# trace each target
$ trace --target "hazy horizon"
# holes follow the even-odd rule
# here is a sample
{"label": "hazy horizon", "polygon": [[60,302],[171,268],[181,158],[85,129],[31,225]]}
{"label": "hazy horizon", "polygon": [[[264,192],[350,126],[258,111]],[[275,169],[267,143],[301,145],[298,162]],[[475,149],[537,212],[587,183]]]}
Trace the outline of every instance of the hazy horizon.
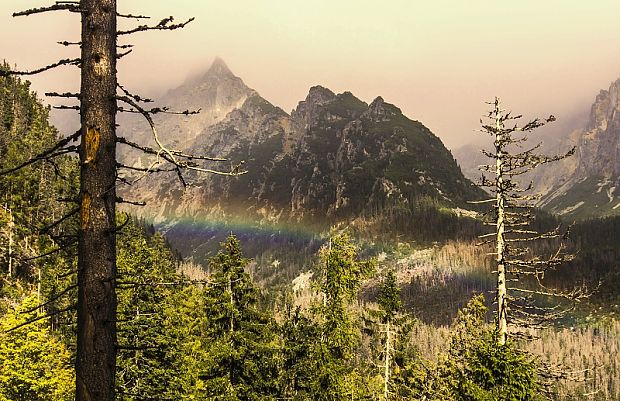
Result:
{"label": "hazy horizon", "polygon": [[[620,2],[604,0],[590,2],[549,0],[543,3],[528,0],[506,5],[492,0],[442,1],[426,4],[403,0],[393,0],[379,5],[368,0],[348,1],[317,0],[310,4],[276,0],[261,3],[249,0],[213,3],[184,0],[174,2],[134,0],[130,3],[118,1],[119,11],[153,15],[152,24],[172,14],[179,21],[195,16],[196,20],[182,31],[139,33],[130,41],[136,44],[133,53],[121,60],[119,66],[120,81],[137,91],[150,95],[159,94],[206,70],[216,56],[221,57],[235,74],[269,101],[289,112],[304,98],[312,85],[323,85],[338,93],[348,90],[367,103],[379,96],[401,108],[406,115],[425,124],[452,149],[478,140],[479,117],[487,110],[486,102],[499,95],[509,108],[526,116],[555,114],[563,128],[586,113],[598,92],[620,77],[620,34],[615,17],[620,14]],[[53,3],[33,0],[4,0],[0,7],[0,57],[22,69],[34,69],[62,58],[75,57],[78,50],[54,44],[63,40],[76,41],[79,34],[79,16],[59,11],[45,15],[11,18],[12,12]],[[77,90],[79,84],[78,69],[68,67],[28,78],[37,92]],[[128,43],[125,36],[118,43]]]}

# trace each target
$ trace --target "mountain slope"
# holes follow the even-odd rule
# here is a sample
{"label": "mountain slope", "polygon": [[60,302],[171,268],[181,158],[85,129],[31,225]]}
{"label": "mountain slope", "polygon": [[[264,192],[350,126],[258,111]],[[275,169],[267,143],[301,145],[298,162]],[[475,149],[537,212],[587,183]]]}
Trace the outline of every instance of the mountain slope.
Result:
{"label": "mountain slope", "polygon": [[551,211],[572,218],[584,218],[620,215],[620,156],[620,79],[611,84],[609,90],[602,90],[596,98],[591,108],[590,116],[586,127],[572,134],[570,140],[574,141],[577,149],[573,165],[566,166],[564,173],[567,177],[565,181],[555,185],[542,200],[541,205]]}
{"label": "mountain slope", "polygon": [[[375,216],[388,209],[396,207],[407,209],[414,207],[422,199],[430,199],[449,208],[463,206],[466,200],[482,197],[481,191],[464,177],[451,154],[434,134],[422,124],[403,115],[400,109],[378,97],[369,105],[348,92],[337,94],[321,86],[312,87],[307,96],[290,115],[267,101],[221,65],[214,69],[224,74],[206,73],[200,82],[194,82],[192,88],[212,88],[202,94],[217,93],[217,98],[226,100],[219,110],[228,110],[225,116],[184,125],[184,117],[166,116],[157,122],[160,131],[178,130],[169,143],[189,153],[227,157],[230,162],[208,165],[215,169],[226,170],[243,159],[246,174],[233,178],[214,175],[188,174],[188,181],[196,184],[183,191],[172,174],[147,177],[126,191],[127,198],[147,200],[147,207],[133,211],[170,228],[181,220],[200,221],[220,221],[243,220],[244,224],[300,224],[327,227],[340,221],[346,221],[363,216]],[[168,92],[169,102],[182,108],[201,105],[214,116],[213,100],[205,101],[187,86]],[[144,135],[138,127],[130,126],[127,131],[131,137]]]}
{"label": "mountain slope", "polygon": [[[568,219],[584,219],[620,215],[620,148],[620,79],[611,84],[608,90],[601,90],[591,107],[587,122],[581,128],[573,129],[577,120],[587,120],[580,115],[569,120],[570,124],[560,128],[565,130],[563,134],[557,136],[551,145],[543,143],[542,152],[550,155],[566,153],[571,147],[576,147],[576,154],[560,161],[540,166],[520,180],[525,188],[531,180],[533,184],[533,192],[540,194],[539,206],[555,214],[564,216]],[[481,175],[476,166],[488,163],[488,159],[482,155],[479,149],[486,146],[467,145],[454,152],[468,178],[475,179]]]}

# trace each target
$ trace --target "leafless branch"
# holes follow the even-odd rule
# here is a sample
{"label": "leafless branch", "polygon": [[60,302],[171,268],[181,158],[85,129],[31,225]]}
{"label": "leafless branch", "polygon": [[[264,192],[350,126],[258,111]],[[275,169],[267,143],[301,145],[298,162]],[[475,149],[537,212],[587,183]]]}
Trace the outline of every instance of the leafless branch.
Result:
{"label": "leafless branch", "polygon": [[117,139],[118,141],[148,153],[155,154],[157,159],[162,158],[173,165],[181,184],[187,186],[181,170],[189,170],[227,176],[236,176],[247,173],[241,169],[243,162],[235,166],[228,172],[221,171],[200,167],[192,160],[226,161],[225,159],[200,156],[188,155],[181,152],[167,148],[160,140],[155,124],[149,112],[142,108],[138,103],[128,96],[117,96],[118,100],[126,103],[132,107],[142,115],[148,123],[158,148],[157,150],[135,144],[125,140]]}
{"label": "leafless branch", "polygon": [[80,97],[81,97],[79,93],[73,93],[67,92],[63,93],[51,92],[47,92],[46,91],[45,96],[52,97],[71,98],[80,99]]}
{"label": "leafless branch", "polygon": [[23,16],[27,16],[35,14],[47,12],[54,11],[64,10],[72,12],[80,13],[79,2],[57,1],[55,4],[47,7],[43,7],[30,9],[24,11],[18,12],[13,13],[13,17]]}
{"label": "leafless branch", "polygon": [[117,34],[118,36],[136,33],[145,31],[154,30],[173,30],[183,28],[188,24],[196,19],[193,17],[184,22],[176,24],[173,24],[174,19],[171,15],[170,17],[163,19],[157,24],[152,26],[146,25],[141,25],[135,28],[125,31],[118,31]]}
{"label": "leafless branch", "polygon": [[148,16],[138,15],[129,14],[125,14],[117,13],[117,17],[121,18],[134,19],[149,19],[152,17]]}
{"label": "leafless branch", "polygon": [[77,288],[77,284],[69,286],[62,291],[51,298],[47,301],[38,305],[37,306],[25,311],[20,312],[20,313],[25,314],[34,312],[54,302],[59,299],[70,291]]}
{"label": "leafless branch", "polygon": [[123,203],[132,205],[137,206],[145,206],[146,204],[146,202],[140,201],[134,201],[126,200],[120,197],[117,197],[116,200],[117,203]]}
{"label": "leafless branch", "polygon": [[8,333],[16,330],[20,328],[28,325],[40,320],[46,319],[54,316],[74,310],[75,310],[75,305],[73,305],[69,307],[64,309],[52,312],[44,315],[38,316],[25,322],[11,328],[5,331],[5,333]]}
{"label": "leafless branch", "polygon": [[51,250],[43,254],[37,255],[36,256],[22,259],[21,260],[25,262],[43,258],[62,251],[66,250],[68,247],[77,243],[77,239],[69,242],[63,246],[58,247]]}
{"label": "leafless branch", "polygon": [[56,43],[58,44],[66,47],[74,45],[76,46],[80,46],[83,44],[80,42],[74,42],[64,41],[60,41]]}
{"label": "leafless branch", "polygon": [[40,68],[35,70],[29,71],[0,70],[0,76],[19,75],[33,75],[62,66],[69,65],[74,65],[79,66],[81,63],[81,59],[78,58],[74,59],[64,59],[57,62]]}

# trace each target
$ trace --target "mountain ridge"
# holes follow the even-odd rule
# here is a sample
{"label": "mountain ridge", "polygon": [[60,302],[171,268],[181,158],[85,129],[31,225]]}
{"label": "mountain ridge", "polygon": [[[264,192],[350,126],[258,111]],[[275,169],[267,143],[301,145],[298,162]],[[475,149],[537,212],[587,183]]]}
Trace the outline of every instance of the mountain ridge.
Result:
{"label": "mountain ridge", "polygon": [[[168,93],[190,97],[172,102],[189,106],[203,104],[207,115],[212,116],[218,107],[211,94],[215,93],[228,107],[226,115],[207,124],[200,121],[185,127],[181,124],[194,117],[163,116],[155,123],[162,127],[192,131],[180,134],[188,140],[171,139],[170,144],[188,153],[229,158],[231,166],[243,160],[248,173],[237,177],[203,176],[190,172],[187,180],[197,184],[182,192],[172,176],[146,177],[137,187],[127,190],[129,197],[147,200],[147,207],[131,211],[166,225],[173,219],[216,217],[226,220],[236,215],[259,224],[295,223],[300,224],[333,223],[362,216],[371,216],[393,208],[409,209],[421,198],[430,198],[449,207],[464,207],[466,201],[483,196],[481,191],[463,176],[454,158],[437,136],[421,123],[407,118],[398,107],[387,102],[379,95],[369,105],[348,91],[338,94],[320,85],[312,86],[290,115],[243,84],[231,84],[231,79],[243,83],[219,60],[214,68],[222,74],[203,74],[204,81],[193,86],[208,88],[206,101],[196,98],[193,90],[173,90]],[[209,168],[226,170],[229,165],[212,163]],[[129,133],[137,131],[130,127]]]}

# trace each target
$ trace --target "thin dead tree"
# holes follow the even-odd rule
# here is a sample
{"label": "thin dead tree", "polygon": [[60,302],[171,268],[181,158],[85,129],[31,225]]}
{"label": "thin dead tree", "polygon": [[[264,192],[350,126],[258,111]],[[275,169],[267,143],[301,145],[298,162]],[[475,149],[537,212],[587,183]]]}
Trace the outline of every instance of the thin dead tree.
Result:
{"label": "thin dead tree", "polygon": [[[558,161],[573,154],[574,148],[562,155],[548,156],[537,153],[541,143],[528,148],[528,134],[548,123],[555,121],[554,115],[544,119],[534,119],[522,125],[517,124],[522,115],[514,115],[501,108],[500,100],[496,98],[491,104],[493,108],[486,117],[487,122],[481,119],[482,132],[493,137],[494,151],[482,150],[483,154],[493,162],[479,167],[482,173],[480,185],[493,194],[492,198],[472,203],[484,203],[494,205],[488,214],[487,224],[495,230],[482,236],[483,244],[494,244],[497,284],[495,301],[497,306],[496,325],[499,345],[505,344],[509,334],[509,325],[518,328],[536,328],[566,312],[566,308],[558,302],[551,306],[541,305],[539,301],[546,298],[557,298],[573,302],[586,295],[582,288],[567,291],[550,288],[543,283],[546,273],[573,259],[574,255],[568,252],[565,243],[569,229],[564,230],[559,226],[552,230],[542,232],[533,226],[536,217],[535,202],[539,195],[531,193],[532,183],[524,187],[519,184],[523,176],[542,164]],[[538,241],[554,241],[555,250],[547,255],[535,255],[531,247]]]}
{"label": "thin dead tree", "polygon": [[[18,166],[20,168],[39,161],[51,161],[56,157],[78,151],[80,163],[80,192],[77,200],[79,215],[78,241],[76,393],[76,401],[112,401],[115,397],[115,381],[117,342],[116,315],[116,291],[118,274],[116,264],[116,236],[119,229],[116,224],[116,203],[143,204],[118,198],[116,189],[119,183],[131,184],[119,174],[119,169],[132,169],[118,162],[116,155],[117,144],[126,145],[155,157],[149,168],[139,169],[144,175],[155,172],[174,171],[184,187],[188,185],[182,173],[187,170],[230,176],[242,174],[240,163],[227,172],[201,166],[200,161],[220,162],[226,159],[187,154],[167,147],[157,131],[151,115],[159,113],[168,113],[188,115],[196,112],[187,110],[178,112],[159,107],[149,108],[142,106],[153,101],[131,93],[117,82],[117,61],[130,53],[132,45],[118,45],[118,37],[154,30],[173,30],[185,27],[193,18],[176,24],[173,17],[166,18],[155,24],[140,24],[134,28],[118,30],[117,19],[142,20],[150,17],[118,13],[116,0],[82,0],[77,1],[57,1],[53,5],[16,12],[12,16],[26,16],[54,11],[67,11],[81,15],[81,40],[77,42],[62,41],[57,43],[63,46],[79,46],[81,50],[80,58],[66,59],[29,71],[1,71],[2,74],[25,75],[37,74],[63,66],[77,66],[81,71],[81,88],[79,93],[47,93],[51,96],[78,100],[80,105],[62,105],[60,109],[79,110],[81,118],[80,130]],[[157,147],[144,146],[116,135],[116,112],[139,113],[149,124]],[[118,101],[127,104],[127,109],[117,105]],[[79,139],[80,143],[77,147],[69,144]],[[7,174],[17,169],[13,168],[0,174]]]}

